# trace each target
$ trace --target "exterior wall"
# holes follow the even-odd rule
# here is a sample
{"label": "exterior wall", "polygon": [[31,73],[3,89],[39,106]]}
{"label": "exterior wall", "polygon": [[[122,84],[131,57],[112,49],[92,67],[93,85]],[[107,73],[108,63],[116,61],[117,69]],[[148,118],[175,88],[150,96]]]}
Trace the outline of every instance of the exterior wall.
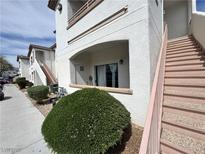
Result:
{"label": "exterior wall", "polygon": [[183,36],[188,34],[188,1],[186,0],[182,0],[178,1],[165,1],[165,12],[164,19],[165,21],[168,25],[168,38],[171,39]]}
{"label": "exterior wall", "polygon": [[36,54],[35,59],[36,57],[37,61],[45,63],[53,73],[55,76],[55,52],[53,51],[41,50],[37,49],[39,50],[35,50]]}
{"label": "exterior wall", "polygon": [[19,59],[19,69],[21,77],[25,77],[28,81],[30,79],[29,74],[29,60],[23,59]]}
{"label": "exterior wall", "polygon": [[192,15],[192,32],[194,36],[200,43],[203,47],[205,50],[205,28],[204,30],[205,26],[205,13],[203,12],[194,12]]}
{"label": "exterior wall", "polygon": [[[69,85],[73,79],[72,79],[70,74],[74,73],[71,68],[73,67],[70,62],[70,58],[77,53],[89,47],[102,43],[120,40],[129,40],[129,75],[130,87],[133,91],[133,95],[116,94],[112,93],[110,94],[112,95],[122,102],[131,113],[132,121],[142,126],[144,125],[150,93],[151,85],[152,85],[151,81],[154,75],[150,70],[156,68],[150,66],[156,63],[155,61],[158,54],[159,45],[155,45],[151,41],[152,38],[156,44],[161,42],[161,28],[160,24],[154,25],[150,20],[149,14],[152,9],[152,15],[157,11],[156,17],[153,17],[156,22],[161,22],[161,16],[157,17],[161,10],[161,3],[159,8],[155,8],[155,4],[151,4],[149,9],[147,0],[112,0],[108,1],[106,0],[99,4],[95,9],[90,12],[74,25],[70,29],[66,30],[68,18],[68,10],[66,9],[69,5],[67,0],[60,0],[60,2],[63,6],[62,12],[56,11],[56,39],[57,43],[56,54],[56,68],[58,76],[59,86],[66,88],[68,93],[71,93],[78,89],[69,87]],[[70,44],[66,43],[71,39],[118,11],[127,5],[128,9],[128,12],[122,16],[78,40]],[[153,48],[151,55],[150,53],[151,48]],[[152,37],[148,37],[151,33]]]}
{"label": "exterior wall", "polygon": [[35,86],[40,85],[44,85],[38,73],[36,72],[38,71],[34,71],[34,84]]}
{"label": "exterior wall", "polygon": [[[47,84],[46,80],[46,76],[45,75],[41,69],[40,67],[40,63],[45,63],[54,75],[56,75],[55,70],[55,53],[54,51],[42,50],[36,49],[32,49],[31,53],[29,59],[30,57],[30,66],[29,71],[30,77],[30,81],[34,83],[34,85],[40,85],[44,84],[45,85]],[[33,58],[33,63],[32,61]],[[32,74],[33,72],[33,76]]]}
{"label": "exterior wall", "polygon": [[161,47],[162,36],[163,32],[163,1],[159,0],[158,1],[158,5],[155,0],[149,0],[149,41],[150,59],[150,78],[151,76],[150,81],[151,86],[154,78],[157,63],[158,59],[159,52]]}

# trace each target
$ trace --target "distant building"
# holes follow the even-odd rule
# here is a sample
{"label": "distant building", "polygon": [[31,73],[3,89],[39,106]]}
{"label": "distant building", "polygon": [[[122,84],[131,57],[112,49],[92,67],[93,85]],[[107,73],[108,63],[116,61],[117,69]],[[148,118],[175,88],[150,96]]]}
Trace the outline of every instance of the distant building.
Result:
{"label": "distant building", "polygon": [[28,81],[29,79],[29,58],[27,56],[19,55],[17,57],[17,61],[19,64],[19,71],[20,77],[25,77]]}
{"label": "distant building", "polygon": [[29,47],[28,58],[29,56],[29,71],[30,81],[34,83],[34,85],[46,85],[55,84],[57,83],[55,67],[55,50],[56,46],[55,44],[50,47],[46,47],[32,44]]}

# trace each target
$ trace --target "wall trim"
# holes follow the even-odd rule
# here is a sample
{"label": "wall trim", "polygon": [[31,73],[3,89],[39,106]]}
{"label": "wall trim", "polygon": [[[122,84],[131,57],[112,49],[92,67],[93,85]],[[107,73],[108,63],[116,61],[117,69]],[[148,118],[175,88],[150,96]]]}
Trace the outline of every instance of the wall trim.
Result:
{"label": "wall trim", "polygon": [[114,93],[125,94],[132,95],[133,93],[134,92],[130,89],[126,88],[119,88],[107,87],[95,86],[87,85],[73,84],[68,85],[73,88],[81,88],[79,89],[88,88],[95,88],[109,92]]}
{"label": "wall trim", "polygon": [[118,18],[128,12],[128,7],[126,7],[128,6],[124,7],[115,13],[103,20],[90,28],[83,32],[67,42],[69,44],[70,44],[76,41],[89,34],[104,26],[108,24],[114,20]]}

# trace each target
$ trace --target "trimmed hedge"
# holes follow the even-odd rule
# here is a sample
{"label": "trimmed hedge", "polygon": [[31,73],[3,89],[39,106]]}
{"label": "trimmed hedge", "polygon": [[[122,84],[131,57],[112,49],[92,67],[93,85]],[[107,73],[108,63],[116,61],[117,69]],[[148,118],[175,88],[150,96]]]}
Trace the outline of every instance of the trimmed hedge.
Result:
{"label": "trimmed hedge", "polygon": [[49,146],[54,152],[59,153],[87,154],[96,154],[105,153],[109,148],[114,146],[121,141],[123,131],[130,123],[130,114],[122,104],[116,99],[104,91],[100,90],[93,88],[95,89],[85,89],[77,91],[70,95],[63,97],[52,110],[48,115],[43,123],[42,128],[42,133],[46,142],[47,142]]}
{"label": "trimmed hedge", "polygon": [[27,90],[29,97],[30,97],[39,102],[43,100],[44,99],[46,99],[49,92],[49,88],[46,86],[41,85],[39,86],[34,86],[27,89]]}
{"label": "trimmed hedge", "polygon": [[22,89],[26,87],[26,85],[27,81],[26,81],[25,77],[20,77],[16,79],[16,83],[17,83],[20,89]]}

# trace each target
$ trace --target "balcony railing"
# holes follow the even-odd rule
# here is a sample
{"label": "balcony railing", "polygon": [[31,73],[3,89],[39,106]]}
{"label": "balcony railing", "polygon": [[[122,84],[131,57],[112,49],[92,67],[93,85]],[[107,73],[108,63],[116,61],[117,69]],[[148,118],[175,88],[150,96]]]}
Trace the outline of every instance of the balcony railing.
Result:
{"label": "balcony railing", "polygon": [[165,29],[163,36],[161,48],[159,57],[157,65],[151,93],[149,105],[147,115],[145,126],[144,128],[142,140],[140,148],[140,154],[156,154],[160,153],[160,145],[161,125],[162,108],[163,96],[164,84],[165,64],[165,60],[167,44],[167,26],[166,24]]}
{"label": "balcony railing", "polygon": [[93,9],[104,0],[88,0],[73,16],[70,20],[69,18],[68,25],[67,29],[71,27],[72,26],[83,17]]}

